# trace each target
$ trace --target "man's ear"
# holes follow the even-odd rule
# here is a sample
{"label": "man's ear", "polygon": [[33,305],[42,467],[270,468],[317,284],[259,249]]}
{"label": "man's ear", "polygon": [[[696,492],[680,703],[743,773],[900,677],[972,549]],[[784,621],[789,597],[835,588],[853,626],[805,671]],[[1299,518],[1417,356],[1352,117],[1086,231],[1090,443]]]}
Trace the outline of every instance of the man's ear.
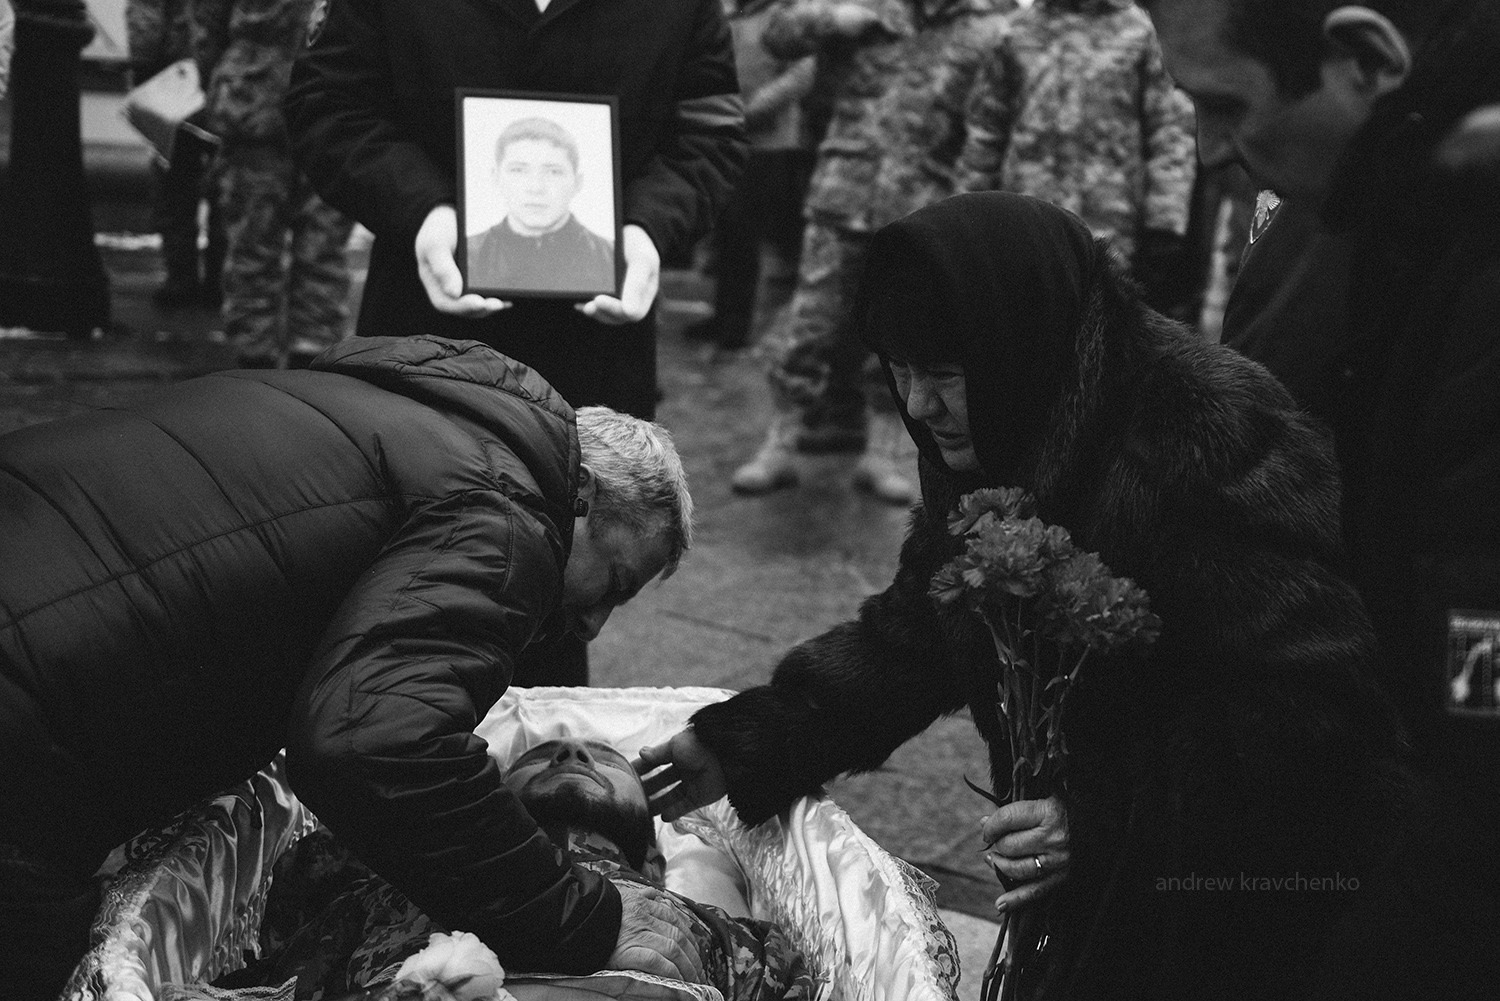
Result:
{"label": "man's ear", "polygon": [[576,497],[586,503],[592,502],[597,492],[597,479],[591,468],[586,464],[581,463],[579,467],[579,483]]}
{"label": "man's ear", "polygon": [[1349,5],[1333,9],[1323,20],[1323,34],[1334,50],[1351,58],[1359,71],[1355,86],[1367,100],[1372,101],[1398,89],[1405,83],[1412,70],[1412,53],[1405,34],[1383,14],[1366,6]]}

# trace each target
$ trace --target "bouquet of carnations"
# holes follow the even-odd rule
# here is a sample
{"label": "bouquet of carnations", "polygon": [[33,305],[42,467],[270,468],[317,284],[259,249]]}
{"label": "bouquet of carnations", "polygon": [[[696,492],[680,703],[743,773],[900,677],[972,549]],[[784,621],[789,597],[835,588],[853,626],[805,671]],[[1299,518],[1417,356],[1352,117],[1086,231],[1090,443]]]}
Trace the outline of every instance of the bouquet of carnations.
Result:
{"label": "bouquet of carnations", "polygon": [[[1035,516],[1035,499],[1019,488],[980,489],[961,498],[948,530],[966,538],[965,550],[933,576],[929,593],[940,606],[963,606],[980,619],[992,637],[999,666],[997,719],[1010,744],[1010,788],[1000,795],[973,788],[997,804],[1042,798],[1065,789],[1067,747],[1063,723],[1066,700],[1091,657],[1151,644],[1159,632],[1160,621],[1150,612],[1147,594],[1128,579],[1113,576],[1096,554],[1079,551],[1064,528],[1045,524]],[[999,934],[981,995],[986,1000],[1013,997],[1022,967],[1044,944],[1033,910],[1001,915]]]}

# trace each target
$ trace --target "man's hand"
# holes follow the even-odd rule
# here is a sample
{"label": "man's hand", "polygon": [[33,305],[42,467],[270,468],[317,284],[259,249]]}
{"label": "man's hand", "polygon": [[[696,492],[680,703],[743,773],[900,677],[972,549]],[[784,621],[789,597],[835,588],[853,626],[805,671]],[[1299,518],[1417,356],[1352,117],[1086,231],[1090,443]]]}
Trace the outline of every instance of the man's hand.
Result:
{"label": "man's hand", "polygon": [[509,302],[472,293],[464,294],[462,276],[455,259],[458,235],[457,215],[453,205],[438,205],[427,215],[416,236],[414,246],[420,280],[434,308],[445,314],[469,318],[484,318],[510,306]]}
{"label": "man's hand", "polygon": [[986,858],[1007,889],[995,902],[997,912],[1010,911],[1041,898],[1064,880],[1069,862],[1067,820],[1064,808],[1056,796],[1041,800],[1023,800],[1006,805],[980,822],[980,834],[986,846]]}
{"label": "man's hand", "polygon": [[837,34],[850,38],[858,38],[880,23],[880,15],[870,7],[862,3],[851,2],[835,3],[830,13],[832,27]]}
{"label": "man's hand", "polygon": [[620,298],[600,295],[586,303],[578,304],[575,308],[592,319],[608,325],[618,325],[640,321],[647,315],[659,291],[660,255],[649,235],[639,226],[631,224],[623,227],[622,240],[626,267]]}
{"label": "man's hand", "polygon": [[637,883],[621,880],[613,882],[622,899],[621,927],[616,949],[605,965],[607,969],[634,970],[691,983],[705,983],[698,947],[684,914],[668,900],[663,892]]}
{"label": "man's hand", "polygon": [[1500,103],[1479,107],[1465,116],[1455,128],[1451,130],[1435,151],[1435,159],[1439,166],[1453,173],[1484,172],[1494,175],[1500,168]]}
{"label": "man's hand", "polygon": [[[725,795],[727,787],[723,771],[713,753],[701,744],[689,728],[675,735],[666,743],[641,749],[639,757],[631,764],[642,777],[652,811],[670,822],[698,808],[714,802]],[[667,766],[654,774],[647,774],[662,766]]]}

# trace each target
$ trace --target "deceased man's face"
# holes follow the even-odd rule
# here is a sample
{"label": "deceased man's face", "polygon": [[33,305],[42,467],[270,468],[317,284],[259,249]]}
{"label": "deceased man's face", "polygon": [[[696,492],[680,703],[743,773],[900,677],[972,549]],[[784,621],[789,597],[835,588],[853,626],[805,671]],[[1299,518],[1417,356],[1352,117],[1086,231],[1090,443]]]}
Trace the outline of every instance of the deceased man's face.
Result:
{"label": "deceased man's face", "polygon": [[572,828],[598,832],[616,843],[638,869],[655,834],[642,782],[627,759],[611,745],[595,740],[562,737],[534,746],[518,758],[505,775],[505,782],[543,829]]}
{"label": "deceased man's face", "polygon": [[529,798],[543,797],[560,788],[573,788],[586,798],[618,804],[622,808],[645,807],[646,799],[640,778],[623,755],[611,746],[600,741],[575,738],[563,738],[547,741],[531,748],[515,761],[505,778],[507,785],[525,801]]}

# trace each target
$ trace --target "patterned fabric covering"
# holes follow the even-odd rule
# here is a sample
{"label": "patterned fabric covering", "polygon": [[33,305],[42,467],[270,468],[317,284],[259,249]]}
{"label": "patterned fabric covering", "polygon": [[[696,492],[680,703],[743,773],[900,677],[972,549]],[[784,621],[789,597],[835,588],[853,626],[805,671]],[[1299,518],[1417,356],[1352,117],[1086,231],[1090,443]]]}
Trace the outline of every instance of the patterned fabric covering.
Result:
{"label": "patterned fabric covering", "polygon": [[[443,930],[400,893],[340,849],[324,831],[305,838],[278,868],[262,940],[268,947],[263,959],[219,982],[220,987],[273,987],[295,978],[295,1001],[322,1001],[389,984],[403,961],[426,946],[430,935]],[[751,918],[731,918],[720,910],[669,892],[690,919],[711,991],[693,996],[731,1001],[815,1001],[822,989],[800,954],[777,924]],[[659,887],[663,882],[630,869],[611,844],[574,836],[566,849],[575,860],[615,879]],[[535,978],[510,973],[506,987],[517,990]],[[657,877],[665,868],[659,853],[643,867]],[[663,982],[672,997],[680,995],[679,985]],[[342,887],[323,908],[314,903]],[[644,981],[635,981],[632,988],[645,993]],[[559,978],[574,983],[588,978]]]}
{"label": "patterned fabric covering", "polygon": [[255,777],[183,813],[163,827],[137,837],[116,850],[102,871],[110,878],[91,936],[97,944],[82,959],[61,996],[69,1001],[153,1001],[156,984],[204,982],[241,966],[245,952],[255,950],[270,883],[271,863],[318,824],[315,817],[290,792],[285,782],[283,759],[281,754]]}

